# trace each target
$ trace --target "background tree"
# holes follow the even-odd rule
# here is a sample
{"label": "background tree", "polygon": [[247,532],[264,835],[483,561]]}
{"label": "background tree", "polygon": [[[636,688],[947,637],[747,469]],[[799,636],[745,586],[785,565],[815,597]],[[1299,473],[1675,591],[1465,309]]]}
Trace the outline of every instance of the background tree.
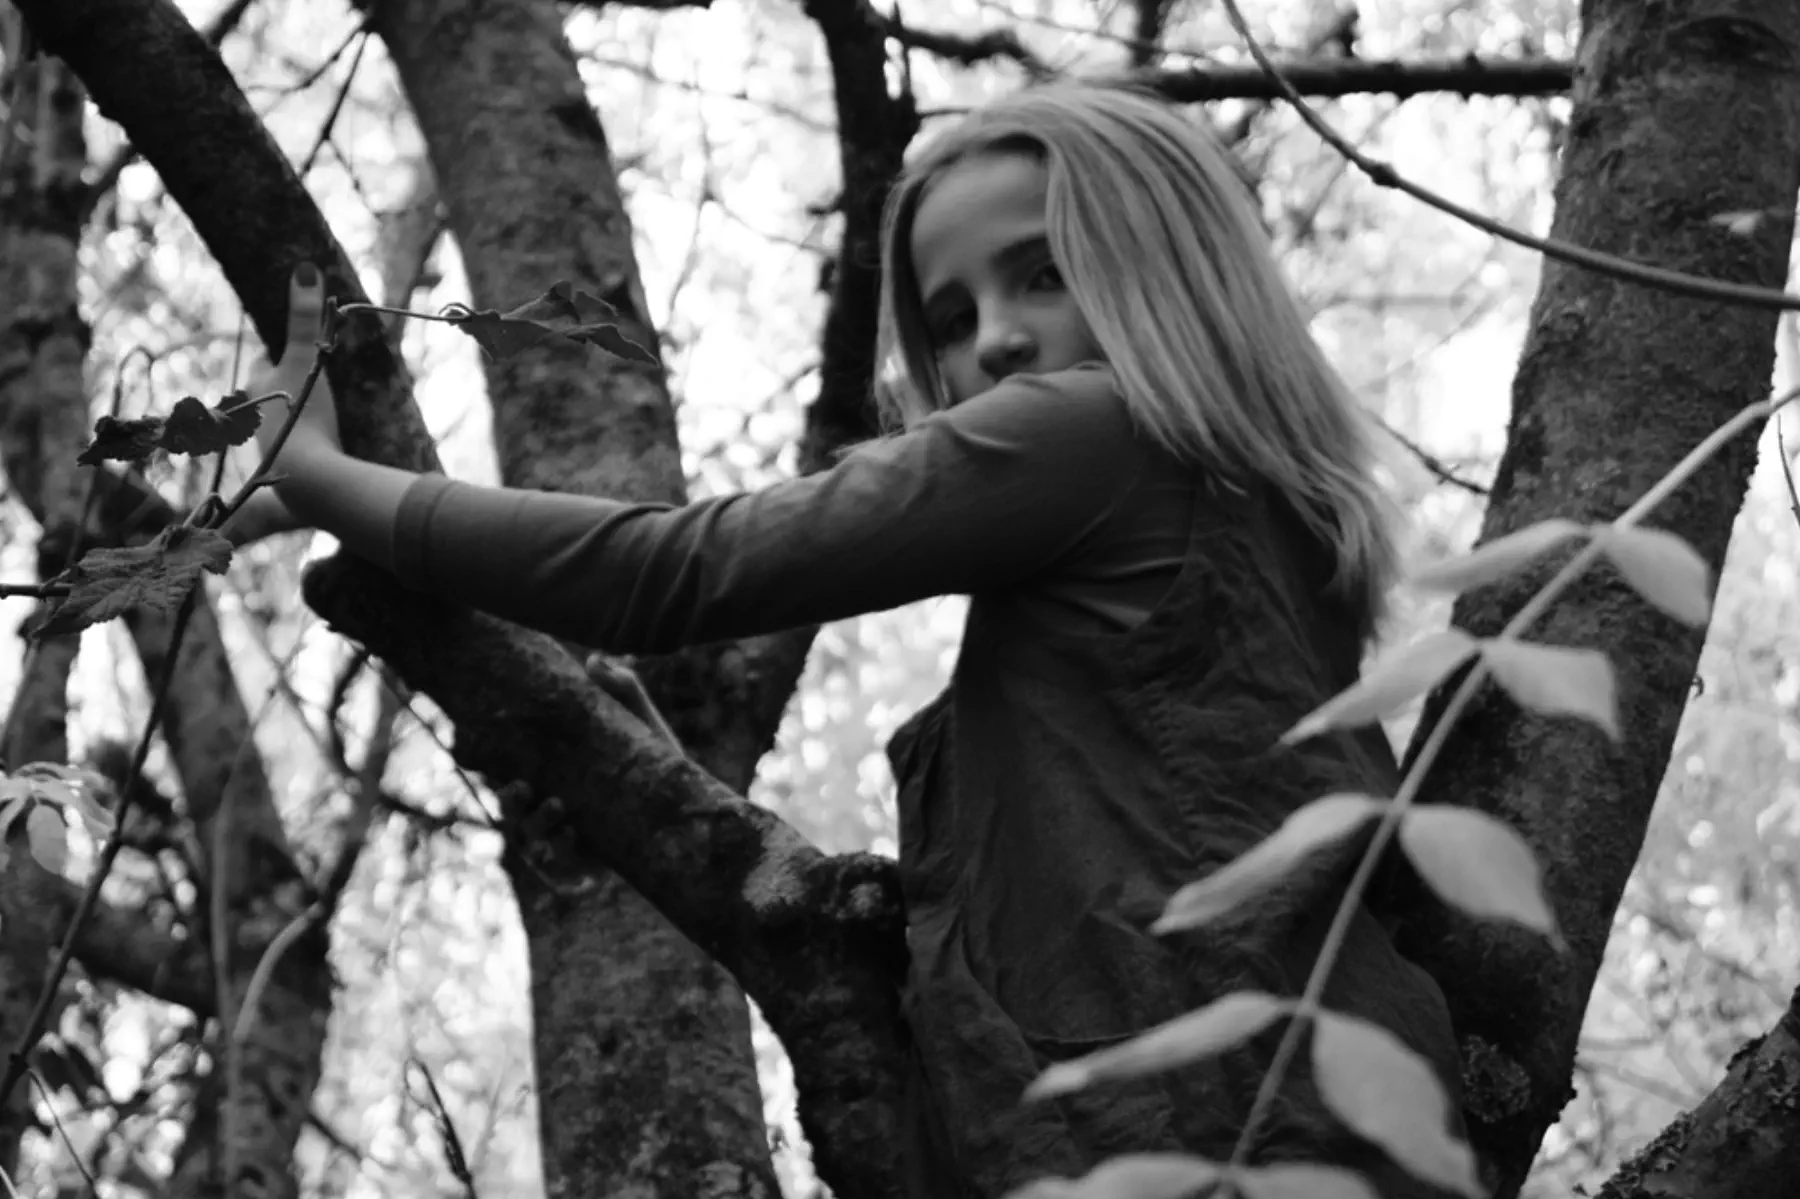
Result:
{"label": "background tree", "polygon": [[[489,406],[470,403],[471,350],[422,327],[359,320],[331,366],[353,452],[541,487],[672,499],[812,468],[869,431],[874,223],[885,184],[919,125],[1029,74],[1129,61],[1174,97],[1217,106],[1327,345],[1419,461],[1399,473],[1428,543],[1455,545],[1552,514],[1609,518],[1725,414],[1766,391],[1773,355],[1773,311],[1711,305],[1556,267],[1545,273],[1501,454],[1500,362],[1516,345],[1535,260],[1443,220],[1425,256],[1391,233],[1441,219],[1357,183],[1280,109],[1210,6],[1050,7],[1034,15],[886,14],[841,0],[673,11],[371,1],[350,12],[251,8],[199,13],[230,70],[174,6],[87,0],[17,6],[49,60],[9,54],[1,264],[33,285],[0,289],[7,480],[40,534],[6,577],[54,574],[69,543],[143,537],[195,499],[207,480],[164,464],[96,486],[88,522],[73,449],[120,379],[131,412],[223,391],[239,371],[245,328],[279,330],[289,262],[324,260],[341,295],[507,307],[564,278],[610,298],[669,373],[558,346],[483,365]],[[41,1182],[80,1165],[151,1191],[197,1191],[223,1169],[256,1194],[440,1184],[448,1172],[476,1189],[751,1194],[773,1189],[748,1032],[777,1103],[794,1089],[818,1171],[843,1197],[891,1193],[901,951],[876,744],[935,683],[956,631],[951,602],[812,631],[637,664],[698,767],[676,756],[603,695],[558,646],[430,603],[349,562],[319,563],[306,584],[310,606],[384,665],[379,670],[293,609],[294,552],[278,545],[240,556],[214,616],[197,604],[178,654],[151,620],[131,623],[147,687],[82,707],[63,733],[75,757],[119,766],[170,661],[167,717],[138,798],[159,795],[80,942],[82,970],[38,1059],[67,1139],[34,1139],[24,1162]],[[1478,1142],[1516,1188],[1563,1107],[1573,1062],[1591,1077],[1542,1157],[1553,1187],[1617,1160],[1621,1128],[1601,1062],[1660,1091],[1623,1118],[1624,1149],[1706,1093],[1737,1043],[1781,1012],[1780,984],[1753,965],[1792,943],[1780,833],[1792,800],[1718,782],[1720,760],[1771,762],[1791,723],[1787,676],[1769,658],[1773,625],[1735,600],[1729,571],[1712,637],[1719,686],[1695,703],[1665,796],[1663,875],[1628,892],[1610,963],[1668,1045],[1596,1050],[1618,1015],[1586,1000],[1669,758],[1700,646],[1603,579],[1561,609],[1550,638],[1604,647],[1619,660],[1631,734],[1618,752],[1492,699],[1472,720],[1433,786],[1518,820],[1543,856],[1574,951],[1560,975],[1506,940],[1426,921],[1416,942],[1444,966],[1464,1038]],[[1371,19],[1313,4],[1262,3],[1252,21],[1309,63],[1292,73],[1361,144],[1515,224],[1541,224],[1551,146],[1564,141],[1557,235],[1703,275],[1777,285],[1784,277],[1800,151],[1790,5],[1727,5],[1592,3],[1538,6],[1479,16],[1423,2]],[[1760,1065],[1794,1050],[1780,1024],[1663,1151],[1679,1164],[1651,1177],[1668,1194],[1759,1194],[1796,1149],[1765,1133],[1758,1153],[1703,1154],[1716,1111],[1753,1121]],[[36,995],[29,973],[65,927],[75,891],[14,853],[0,882],[8,1042]],[[36,693],[109,696],[114,633],[27,657],[13,709],[53,738],[64,722]],[[1754,453],[1746,443],[1684,493],[1669,522],[1720,563]],[[41,122],[78,110],[83,83],[106,119],[89,130],[107,152],[77,188]],[[241,1051],[224,1036],[269,945],[294,930]],[[1439,89],[1549,96],[1569,86],[1568,58],[1585,64],[1571,103],[1403,98]],[[1739,543],[1787,544],[1766,506],[1739,522]],[[782,1184],[812,1186],[780,1110]],[[1517,600],[1495,593],[1455,614],[1480,631]],[[55,245],[45,250],[34,196],[57,196]],[[529,1051],[515,979],[530,965]],[[85,388],[70,365],[91,338]],[[1446,618],[1421,604],[1408,630]]]}

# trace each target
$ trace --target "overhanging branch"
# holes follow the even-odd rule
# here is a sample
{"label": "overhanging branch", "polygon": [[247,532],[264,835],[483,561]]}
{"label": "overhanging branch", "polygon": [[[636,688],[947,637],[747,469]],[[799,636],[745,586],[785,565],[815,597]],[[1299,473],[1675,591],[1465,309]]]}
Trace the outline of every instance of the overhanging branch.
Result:
{"label": "overhanging branch", "polygon": [[[1384,61],[1340,60],[1289,63],[1279,69],[1302,95],[1327,98],[1361,94],[1379,94],[1404,98],[1433,93],[1524,98],[1560,95],[1570,90],[1573,66],[1566,61],[1546,59],[1495,61],[1471,57],[1432,61]],[[1278,99],[1281,94],[1276,83],[1260,68],[1253,66],[1155,70],[1136,76],[1155,91],[1173,101],[1185,103],[1231,99]]]}

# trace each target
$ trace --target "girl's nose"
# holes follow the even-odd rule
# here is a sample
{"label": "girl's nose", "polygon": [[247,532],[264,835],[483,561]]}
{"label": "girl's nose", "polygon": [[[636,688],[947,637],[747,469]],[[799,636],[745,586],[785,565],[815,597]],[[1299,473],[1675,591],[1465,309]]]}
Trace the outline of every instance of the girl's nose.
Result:
{"label": "girl's nose", "polygon": [[983,337],[977,348],[977,362],[983,372],[993,379],[997,380],[1028,367],[1036,355],[1036,340],[1025,330],[1014,327]]}

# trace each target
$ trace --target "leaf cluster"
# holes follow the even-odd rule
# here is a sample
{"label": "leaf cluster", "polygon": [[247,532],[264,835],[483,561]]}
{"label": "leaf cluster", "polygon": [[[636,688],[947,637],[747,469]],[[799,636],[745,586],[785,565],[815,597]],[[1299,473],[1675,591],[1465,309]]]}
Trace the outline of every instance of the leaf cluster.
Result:
{"label": "leaf cluster", "polygon": [[[1232,1049],[1282,1022],[1294,1043],[1307,1049],[1319,1095],[1347,1128],[1382,1148],[1394,1162],[1443,1191],[1479,1199],[1483,1192],[1469,1144],[1452,1134],[1448,1097],[1433,1068],[1384,1027],[1323,1008],[1318,1000],[1335,951],[1331,938],[1301,998],[1241,990],[1112,1047],[1046,1068],[1026,1091],[1026,1100],[1042,1100],[1098,1084],[1179,1068]],[[1439,898],[1478,918],[1519,924],[1563,947],[1554,912],[1532,847],[1505,822],[1472,808],[1411,802],[1424,762],[1420,762],[1394,797],[1333,793],[1294,811],[1270,836],[1233,861],[1173,893],[1151,931],[1166,935],[1215,923],[1281,884],[1317,853],[1377,827],[1368,855],[1380,852],[1382,832],[1391,830],[1419,875]],[[1520,637],[1522,618],[1497,638],[1477,638],[1455,627],[1428,635],[1377,663],[1363,678],[1304,717],[1281,740],[1290,745],[1330,731],[1372,724],[1401,710],[1467,668],[1484,673],[1519,705],[1544,716],[1583,718],[1617,739],[1621,736],[1611,662],[1599,651],[1531,643]],[[1711,613],[1711,571],[1690,545],[1670,533],[1622,520],[1590,529],[1566,520],[1546,521],[1419,572],[1411,581],[1421,588],[1454,593],[1499,582],[1573,541],[1585,540],[1587,558],[1605,556],[1645,601],[1681,622],[1704,627]],[[1251,1166],[1242,1159],[1252,1127],[1228,1163],[1172,1153],[1115,1157],[1077,1180],[1048,1179],[1014,1193],[1013,1199],[1161,1199],[1204,1194],[1262,1199],[1364,1199],[1375,1193],[1362,1176],[1333,1166]]]}

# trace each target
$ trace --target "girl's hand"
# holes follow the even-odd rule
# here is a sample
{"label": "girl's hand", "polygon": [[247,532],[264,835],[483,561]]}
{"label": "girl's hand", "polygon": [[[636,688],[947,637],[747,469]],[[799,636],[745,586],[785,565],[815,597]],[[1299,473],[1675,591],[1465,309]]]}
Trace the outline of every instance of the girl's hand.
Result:
{"label": "girl's hand", "polygon": [[[316,345],[324,331],[324,296],[322,275],[311,263],[299,263],[290,278],[288,320],[278,365],[263,357],[253,369],[246,389],[254,399],[280,390],[292,397],[288,402],[272,401],[264,405],[256,436],[259,461],[270,453],[294,403],[298,400],[317,355]],[[321,373],[309,394],[304,410],[282,447],[272,470],[280,476],[304,472],[306,457],[319,451],[341,452],[334,398],[325,376]],[[220,530],[237,547],[274,535],[310,527],[292,514],[272,485],[259,487]]]}
{"label": "girl's hand", "polygon": [[[256,435],[259,451],[267,456],[287,418],[290,404],[298,400],[314,363],[324,324],[324,294],[322,274],[310,263],[301,262],[290,277],[288,322],[278,364],[265,359],[252,371],[248,390],[253,399],[280,390],[292,398],[286,403],[274,400],[263,406],[263,416]],[[303,410],[274,466],[278,472],[291,473],[300,467],[303,456],[321,449],[342,452],[334,398],[323,372],[314,383]]]}

